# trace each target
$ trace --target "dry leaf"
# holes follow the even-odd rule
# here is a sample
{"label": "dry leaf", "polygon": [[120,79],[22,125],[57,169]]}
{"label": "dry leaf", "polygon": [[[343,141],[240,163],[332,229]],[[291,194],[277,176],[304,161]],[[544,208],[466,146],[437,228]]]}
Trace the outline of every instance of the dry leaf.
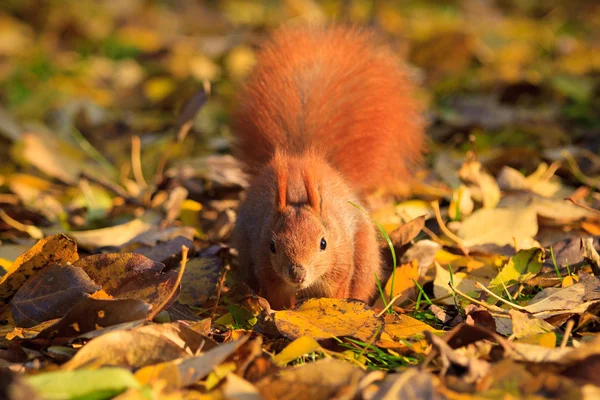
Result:
{"label": "dry leaf", "polygon": [[354,393],[359,380],[364,373],[361,369],[348,363],[329,358],[282,371],[278,375],[270,376],[259,381],[256,385],[263,396],[268,399],[280,399],[309,400],[331,398],[338,398],[343,393]]}
{"label": "dry leaf", "polygon": [[465,245],[469,247],[477,245],[494,244],[501,246],[508,245],[513,246],[516,244],[521,247],[520,244],[525,241],[530,240],[537,234],[538,230],[537,216],[535,210],[531,208],[514,209],[504,208],[499,208],[495,209],[481,209],[476,211],[462,222],[458,234],[464,241]]}
{"label": "dry leaf", "polygon": [[17,258],[8,272],[0,282],[0,298],[5,305],[10,299],[23,284],[27,279],[33,276],[42,268],[48,265],[56,263],[62,265],[75,262],[79,257],[77,253],[77,244],[64,235],[59,234],[42,239],[39,241],[30,249]]}
{"label": "dry leaf", "polygon": [[68,310],[87,295],[95,292],[100,289],[87,275],[82,269],[67,265],[63,267],[57,264],[46,267],[20,287],[10,302],[15,325],[21,327],[30,327],[51,319],[63,317]]}

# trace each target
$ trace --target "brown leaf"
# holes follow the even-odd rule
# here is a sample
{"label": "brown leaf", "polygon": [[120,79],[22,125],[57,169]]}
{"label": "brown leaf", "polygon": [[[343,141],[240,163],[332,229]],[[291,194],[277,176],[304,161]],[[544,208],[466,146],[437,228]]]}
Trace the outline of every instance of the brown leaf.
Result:
{"label": "brown leaf", "polygon": [[77,253],[77,246],[75,242],[62,234],[58,234],[40,240],[30,249],[21,255],[16,259],[8,273],[4,276],[0,282],[0,300],[2,304],[6,304],[26,280],[32,277],[42,268],[50,264],[57,263],[61,265],[75,262],[79,257]]}
{"label": "brown leaf", "polygon": [[[185,246],[190,249],[190,253],[194,249],[192,240],[182,236],[178,236],[166,242],[160,242],[153,246],[147,246],[136,249],[131,252],[143,255],[151,260],[164,264],[167,269],[178,267],[181,260],[182,246]],[[190,266],[188,262],[187,269]],[[191,257],[194,254],[190,254]]]}
{"label": "brown leaf", "polygon": [[142,382],[147,383],[168,377],[175,382],[174,386],[179,387],[186,387],[206,377],[213,369],[235,353],[238,348],[248,340],[249,336],[245,336],[236,341],[220,345],[212,349],[201,355],[190,357],[181,358],[159,364],[147,366],[136,373],[136,378]]}
{"label": "brown leaf", "polygon": [[124,254],[101,254],[85,257],[73,264],[76,267],[83,269],[90,277],[93,281],[102,286],[103,290],[112,295],[129,281],[138,279],[143,275],[149,274],[151,275],[160,274],[164,267],[163,264],[149,259],[142,255],[126,253]]}
{"label": "brown leaf", "polygon": [[418,368],[412,367],[400,373],[396,373],[390,374],[382,381],[378,391],[373,396],[373,400],[394,399],[423,399],[440,400],[445,398],[437,392],[433,377],[431,373],[419,370]]}
{"label": "brown leaf", "polygon": [[15,325],[21,327],[31,327],[47,320],[61,317],[78,302],[87,295],[101,289],[87,275],[82,269],[69,265],[62,267],[58,263],[46,267],[23,285],[16,293],[10,302]]}
{"label": "brown leaf", "polygon": [[413,240],[421,231],[425,225],[425,216],[421,216],[404,224],[389,234],[391,240],[395,247],[401,247]]}
{"label": "brown leaf", "polygon": [[102,366],[118,366],[139,368],[149,365],[167,361],[191,355],[191,350],[186,350],[187,344],[179,337],[180,330],[175,324],[152,324],[135,328],[131,330],[124,330],[109,332],[92,340],[82,347],[70,361],[64,365],[64,369],[76,369],[81,367]]}
{"label": "brown leaf", "polygon": [[138,320],[145,318],[149,310],[149,305],[139,300],[132,299],[102,300],[90,298],[85,298],[71,308],[63,318],[54,324],[46,328],[39,333],[38,337],[75,337],[81,334],[105,327]]}
{"label": "brown leaf", "polygon": [[[176,300],[179,293],[178,271],[172,270],[162,274],[152,273],[147,273],[141,274],[134,279],[128,281],[112,292],[114,297],[122,299],[135,299],[142,300],[152,306],[152,312],[155,316],[159,311],[157,307],[167,308]],[[178,286],[174,294],[173,287]]]}
{"label": "brown leaf", "polygon": [[441,359],[442,367],[441,374],[442,376],[455,371],[460,371],[460,378],[468,383],[473,383],[482,378],[491,367],[490,363],[484,360],[480,360],[476,358],[471,358],[466,354],[457,352],[443,339],[426,331],[426,336],[435,351],[430,354],[437,354]]}
{"label": "brown leaf", "polygon": [[[102,286],[104,291],[115,298],[126,299],[139,299],[151,305],[154,314],[160,311],[157,307],[167,308],[175,301],[179,293],[178,271],[172,270],[163,273],[164,265],[149,259],[139,254],[125,253],[126,254],[103,254],[88,256],[73,265],[84,269],[94,281]],[[177,289],[173,291],[176,285]]]}
{"label": "brown leaf", "polygon": [[356,391],[358,382],[364,373],[361,369],[349,363],[330,358],[326,358],[315,362],[288,369],[283,370],[278,374],[261,379],[256,385],[265,399],[274,399],[283,400],[287,399],[302,400],[337,398],[341,396],[351,398]]}

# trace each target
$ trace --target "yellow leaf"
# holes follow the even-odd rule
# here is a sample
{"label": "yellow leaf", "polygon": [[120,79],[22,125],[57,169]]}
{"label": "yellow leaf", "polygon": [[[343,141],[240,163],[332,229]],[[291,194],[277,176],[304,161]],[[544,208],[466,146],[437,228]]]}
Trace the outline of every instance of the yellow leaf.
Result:
{"label": "yellow leaf", "polygon": [[407,221],[412,220],[424,215],[426,216],[426,219],[434,216],[430,203],[426,201],[422,200],[410,200],[399,203],[395,208],[398,215]]}
{"label": "yellow leaf", "polygon": [[181,380],[179,368],[174,362],[164,362],[158,364],[150,365],[139,369],[134,375],[137,381],[143,385],[147,385],[159,381],[163,381],[166,389],[175,389],[181,387]]}
{"label": "yellow leaf", "polygon": [[376,316],[375,312],[364,303],[358,300],[321,298],[319,299],[310,299],[303,302],[293,310],[278,311],[274,313],[274,322],[281,334],[289,338],[294,339],[303,336],[310,336],[318,340],[344,336],[353,337],[365,341],[371,340],[382,325],[382,320]]}
{"label": "yellow leaf", "polygon": [[556,348],[556,334],[553,332],[547,332],[545,333],[540,333],[527,336],[518,339],[516,342],[521,343],[532,344],[541,346],[547,348]]}
{"label": "yellow leaf", "polygon": [[189,199],[185,199],[182,204],[179,218],[184,225],[189,226],[199,226],[199,213],[202,209],[202,204],[196,201]]}
{"label": "yellow leaf", "polygon": [[163,77],[149,79],[143,86],[145,96],[152,101],[156,102],[162,100],[172,93],[175,88],[175,84],[171,78]]}
{"label": "yellow leaf", "polygon": [[376,345],[386,348],[399,348],[406,347],[404,343],[400,340],[410,338],[416,335],[421,335],[422,337],[424,331],[435,331],[434,328],[416,319],[402,314],[395,317],[391,316],[386,317],[386,320],[383,331]]}
{"label": "yellow leaf", "polygon": [[0,258],[0,269],[1,267],[4,271],[4,273],[3,274],[9,270],[12,264],[12,261],[2,258]]}
{"label": "yellow leaf", "polygon": [[[399,266],[396,269],[395,278],[390,277],[387,282],[384,291],[386,297],[386,301],[400,294],[402,294],[395,302],[395,304],[401,304],[412,294],[415,287],[414,280],[418,280],[419,276],[419,271],[418,260],[414,259],[413,261]],[[383,308],[383,301],[379,296],[373,308],[379,309]],[[392,279],[393,281],[393,294],[392,291]]]}
{"label": "yellow leaf", "polygon": [[238,80],[244,78],[254,65],[256,61],[255,59],[255,55],[251,48],[244,46],[240,46],[231,50],[225,58],[225,65],[228,72],[233,79]]}
{"label": "yellow leaf", "polygon": [[229,326],[234,324],[234,322],[235,322],[231,313],[228,313],[224,314],[214,321],[214,324],[225,326]]}
{"label": "yellow leaf", "polygon": [[203,55],[196,55],[191,58],[189,62],[190,68],[190,74],[195,78],[200,81],[208,80],[209,81],[214,81],[221,75],[221,71],[220,67],[216,64],[209,58]]}
{"label": "yellow leaf", "polygon": [[214,367],[212,372],[208,376],[205,383],[206,389],[210,391],[212,389],[224,378],[229,374],[236,370],[236,362],[227,362]]}
{"label": "yellow leaf", "polygon": [[315,351],[321,349],[321,347],[317,341],[313,338],[309,336],[303,336],[298,338],[291,343],[283,349],[280,353],[273,357],[273,361],[276,365],[280,366],[284,366],[288,363],[298,358]]}
{"label": "yellow leaf", "polygon": [[561,285],[564,289],[564,287],[572,286],[574,283],[579,282],[579,276],[573,275],[568,275],[562,280]]}
{"label": "yellow leaf", "polygon": [[151,29],[138,26],[125,26],[118,31],[117,35],[122,44],[129,45],[146,52],[150,52],[157,51],[162,46],[161,39],[157,32]]}

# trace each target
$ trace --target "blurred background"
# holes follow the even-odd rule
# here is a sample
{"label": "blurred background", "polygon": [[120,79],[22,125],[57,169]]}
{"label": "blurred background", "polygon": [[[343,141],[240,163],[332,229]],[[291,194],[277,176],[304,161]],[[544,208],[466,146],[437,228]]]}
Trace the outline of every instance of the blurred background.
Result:
{"label": "blurred background", "polygon": [[[409,1],[209,0],[1,0],[0,13],[0,158],[18,163],[0,163],[1,172],[9,173],[24,165],[18,142],[17,126],[47,132],[58,141],[84,148],[84,152],[100,154],[116,166],[128,159],[131,134],[142,138],[144,167],[153,172],[166,141],[170,141],[184,104],[203,88],[211,89],[209,98],[194,118],[188,137],[174,152],[178,158],[227,151],[230,112],[238,86],[253,65],[256,48],[270,29],[284,23],[347,21],[375,28],[408,63],[420,89],[419,95],[427,105],[430,135],[433,140],[432,155],[441,148],[465,151],[475,146],[482,155],[491,154],[486,165],[492,170],[507,163],[527,172],[535,169],[545,151],[576,144],[578,150],[600,154],[600,5],[599,1],[519,0]],[[588,161],[591,175],[600,167]]]}

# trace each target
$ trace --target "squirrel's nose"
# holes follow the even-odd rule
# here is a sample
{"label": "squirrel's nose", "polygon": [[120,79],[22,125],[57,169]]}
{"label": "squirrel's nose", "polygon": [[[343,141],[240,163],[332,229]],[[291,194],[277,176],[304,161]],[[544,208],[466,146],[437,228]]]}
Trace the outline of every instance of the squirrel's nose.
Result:
{"label": "squirrel's nose", "polygon": [[289,268],[289,275],[291,279],[294,283],[302,283],[304,280],[306,276],[306,270],[303,265],[297,264],[290,264],[288,268]]}

